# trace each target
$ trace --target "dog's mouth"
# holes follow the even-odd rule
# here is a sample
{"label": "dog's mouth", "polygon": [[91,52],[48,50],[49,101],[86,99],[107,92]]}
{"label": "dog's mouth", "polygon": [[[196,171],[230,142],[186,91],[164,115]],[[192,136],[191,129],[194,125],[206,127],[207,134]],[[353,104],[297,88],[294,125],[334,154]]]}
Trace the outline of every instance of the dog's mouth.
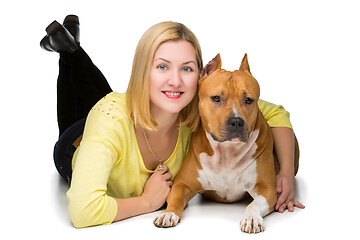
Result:
{"label": "dog's mouth", "polygon": [[218,138],[220,141],[225,142],[223,141],[228,141],[236,143],[241,142],[247,142],[249,136],[249,132],[246,124],[242,117],[234,117],[232,116],[228,118],[228,119],[221,129],[220,128],[219,134],[220,138]]}
{"label": "dog's mouth", "polygon": [[221,131],[220,129],[219,136],[219,137],[212,133],[211,135],[214,140],[215,141],[219,142],[223,142],[227,141],[235,143],[246,142],[248,141],[249,137],[249,133],[247,130],[243,129],[242,131],[237,132]]}
{"label": "dog's mouth", "polygon": [[238,136],[238,138],[234,138],[229,141],[236,143],[241,142],[241,140]]}
{"label": "dog's mouth", "polygon": [[234,143],[243,142],[247,142],[249,137],[248,131],[242,131],[239,133],[237,133],[231,136],[229,136],[227,141],[234,142]]}

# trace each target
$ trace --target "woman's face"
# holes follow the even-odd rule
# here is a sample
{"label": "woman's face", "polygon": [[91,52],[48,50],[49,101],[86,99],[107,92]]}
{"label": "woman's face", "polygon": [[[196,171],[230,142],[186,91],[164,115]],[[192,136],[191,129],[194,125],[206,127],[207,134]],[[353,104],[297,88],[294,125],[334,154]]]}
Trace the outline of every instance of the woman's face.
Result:
{"label": "woman's face", "polygon": [[197,65],[195,50],[192,44],[185,40],[180,40],[178,41],[168,41],[161,44],[155,53],[150,74],[149,89],[150,93],[150,109],[152,114],[155,114],[155,111],[164,111],[168,113],[178,113],[192,101],[196,92],[199,73]]}

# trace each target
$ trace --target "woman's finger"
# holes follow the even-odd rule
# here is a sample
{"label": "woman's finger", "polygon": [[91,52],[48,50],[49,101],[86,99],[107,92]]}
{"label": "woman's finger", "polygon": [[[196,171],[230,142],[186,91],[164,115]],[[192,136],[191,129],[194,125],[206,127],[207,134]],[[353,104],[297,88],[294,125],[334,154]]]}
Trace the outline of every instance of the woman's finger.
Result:
{"label": "woman's finger", "polygon": [[169,170],[168,166],[164,164],[161,164],[161,166],[160,164],[156,170],[156,172],[160,173],[162,175],[168,172]]}
{"label": "woman's finger", "polygon": [[162,179],[167,181],[171,180],[171,179],[173,175],[169,172],[165,172],[167,173],[163,174]]}
{"label": "woman's finger", "polygon": [[286,200],[288,196],[286,193],[282,192],[279,196],[277,202],[275,206],[275,209],[278,210],[285,204],[286,204]]}
{"label": "woman's finger", "polygon": [[306,207],[304,205],[299,202],[300,201],[295,200],[294,202],[294,206],[298,208],[304,209]]}
{"label": "woman's finger", "polygon": [[294,200],[292,199],[288,202],[287,207],[287,208],[289,212],[293,212],[294,210]]}

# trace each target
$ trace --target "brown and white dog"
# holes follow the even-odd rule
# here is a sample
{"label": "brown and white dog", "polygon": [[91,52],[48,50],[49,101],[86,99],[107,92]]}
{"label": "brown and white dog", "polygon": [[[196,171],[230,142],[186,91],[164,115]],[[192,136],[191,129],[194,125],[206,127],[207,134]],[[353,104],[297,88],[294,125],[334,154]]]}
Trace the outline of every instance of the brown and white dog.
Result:
{"label": "brown and white dog", "polygon": [[214,59],[207,64],[202,73],[199,82],[199,111],[201,119],[201,127],[192,137],[188,153],[181,169],[175,178],[171,192],[167,199],[168,206],[165,211],[155,218],[154,224],[159,227],[171,227],[176,226],[187,203],[199,192],[207,197],[219,202],[234,202],[242,199],[249,194],[253,199],[246,209],[244,218],[240,222],[242,232],[257,233],[263,231],[263,217],[273,211],[277,198],[275,187],[275,175],[273,151],[273,140],[270,128],[258,107],[257,103],[260,94],[260,90],[257,80],[251,75],[246,53],[243,59],[239,70],[232,72],[221,69],[221,61],[219,53]]}

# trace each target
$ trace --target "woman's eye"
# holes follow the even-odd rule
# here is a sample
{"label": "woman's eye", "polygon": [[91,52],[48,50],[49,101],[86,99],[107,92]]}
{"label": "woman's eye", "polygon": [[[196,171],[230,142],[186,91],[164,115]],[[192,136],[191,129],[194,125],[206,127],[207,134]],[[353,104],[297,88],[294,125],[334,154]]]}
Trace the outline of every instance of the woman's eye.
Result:
{"label": "woman's eye", "polygon": [[159,65],[157,68],[161,70],[167,70],[167,66],[163,65]]}
{"label": "woman's eye", "polygon": [[183,67],[183,69],[181,69],[185,72],[192,72],[192,68],[188,67]]}

